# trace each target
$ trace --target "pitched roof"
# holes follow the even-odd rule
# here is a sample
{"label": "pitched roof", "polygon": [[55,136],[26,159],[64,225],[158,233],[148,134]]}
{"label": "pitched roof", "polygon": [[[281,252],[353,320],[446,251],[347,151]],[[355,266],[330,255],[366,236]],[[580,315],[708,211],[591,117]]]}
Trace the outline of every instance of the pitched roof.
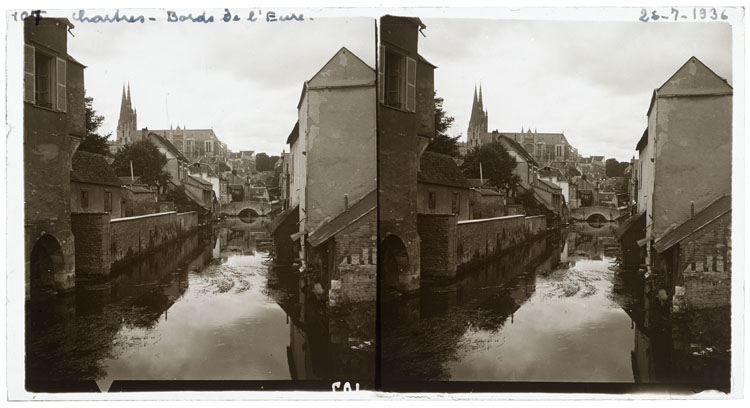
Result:
{"label": "pitched roof", "polygon": [[315,230],[315,231],[308,235],[307,241],[315,247],[326,241],[341,231],[348,226],[352,224],[371,212],[377,210],[377,189],[373,189],[357,202],[350,206],[348,210],[344,211],[328,222]]}
{"label": "pitched roof", "polygon": [[548,188],[555,190],[562,190],[561,187],[558,186],[549,181],[539,178],[536,180],[541,183]]}
{"label": "pitched roof", "polygon": [[141,176],[134,176],[136,177],[132,178],[129,176],[122,176],[118,177],[120,184],[120,185],[125,186],[137,184],[141,184],[140,177]]}
{"label": "pitched roof", "polygon": [[634,215],[627,219],[617,228],[615,236],[620,241],[624,234],[628,232],[632,228],[640,227],[640,231],[639,237],[645,237],[645,221],[646,211],[641,212],[641,213]]}
{"label": "pitched roof", "polygon": [[127,185],[125,186],[121,186],[125,189],[137,194],[142,193],[150,193],[155,194],[157,193],[153,190],[144,185]]}
{"label": "pitched roof", "polygon": [[506,195],[502,192],[495,189],[489,188],[484,188],[478,187],[480,188],[472,188],[472,190],[474,190],[481,194],[483,196],[502,196]]}
{"label": "pitched roof", "polygon": [[469,188],[470,186],[464,175],[453,160],[451,156],[441,154],[429,151],[425,151],[422,155],[420,162],[420,170],[418,174],[418,182],[464,188]]}
{"label": "pitched roof", "polygon": [[489,180],[490,179],[484,178],[485,179],[475,178],[466,178],[467,181],[471,187],[480,187],[488,184]]}
{"label": "pitched roof", "polygon": [[152,142],[156,141],[156,143],[160,144],[171,153],[181,161],[188,162],[188,159],[183,155],[181,151],[174,146],[171,142],[164,137],[156,133],[149,132],[147,136]]}
{"label": "pitched roof", "polygon": [[727,213],[731,212],[731,195],[723,195],[712,203],[679,226],[664,234],[654,242],[654,248],[660,253],[665,251],[697,231],[710,224]]}
{"label": "pitched roof", "polygon": [[212,184],[208,181],[204,179],[201,177],[193,175],[188,175],[188,177],[194,180],[202,185],[208,186],[212,186]]}
{"label": "pitched roof", "polygon": [[639,151],[643,150],[643,149],[648,143],[648,126],[644,131],[642,136],[638,142],[636,146],[636,150]]}
{"label": "pitched roof", "polygon": [[73,166],[70,175],[70,180],[76,182],[115,186],[119,187],[121,185],[119,180],[112,169],[107,162],[104,156],[97,154],[78,150],[74,155],[72,161]]}
{"label": "pitched roof", "polygon": [[520,155],[528,162],[534,165],[538,166],[538,164],[532,155],[522,146],[512,138],[509,137],[504,134],[500,135],[502,141],[504,142]]}
{"label": "pitched roof", "polygon": [[288,137],[286,141],[286,143],[290,145],[294,143],[298,138],[299,134],[299,121],[297,121],[294,126]]}

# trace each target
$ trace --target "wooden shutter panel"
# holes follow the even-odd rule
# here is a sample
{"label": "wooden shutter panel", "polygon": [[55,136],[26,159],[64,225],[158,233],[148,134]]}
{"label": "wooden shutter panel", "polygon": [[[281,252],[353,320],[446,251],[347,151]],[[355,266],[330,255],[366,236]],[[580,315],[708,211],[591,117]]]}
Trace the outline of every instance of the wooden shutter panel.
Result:
{"label": "wooden shutter panel", "polygon": [[384,103],[385,91],[385,46],[379,44],[378,75],[377,79],[378,83],[378,100],[380,103]]}
{"label": "wooden shutter panel", "polygon": [[56,86],[57,110],[62,112],[66,112],[67,108],[66,103],[67,94],[66,85],[66,61],[57,57],[56,62]]}
{"label": "wooden shutter panel", "polygon": [[406,110],[410,112],[416,112],[416,71],[417,67],[416,62],[413,58],[406,57]]}
{"label": "wooden shutter panel", "polygon": [[36,103],[35,74],[35,49],[33,46],[25,45],[24,54],[24,102]]}

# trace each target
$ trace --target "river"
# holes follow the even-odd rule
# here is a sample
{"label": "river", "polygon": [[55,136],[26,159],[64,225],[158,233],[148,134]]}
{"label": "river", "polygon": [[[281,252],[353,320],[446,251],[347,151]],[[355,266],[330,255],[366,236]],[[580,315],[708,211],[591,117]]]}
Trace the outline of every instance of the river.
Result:
{"label": "river", "polygon": [[299,272],[288,266],[274,264],[272,243],[265,230],[266,218],[260,218],[249,224],[232,218],[218,226],[200,231],[112,274],[106,281],[78,281],[74,293],[62,294],[43,301],[27,303],[26,324],[26,380],[28,389],[64,391],[89,390],[95,381],[97,388],[108,389],[117,380],[261,380],[327,380],[342,378],[374,383],[374,333],[362,333],[363,329],[352,324],[360,310],[351,310],[348,316],[328,316],[307,288],[301,288]]}
{"label": "river", "polygon": [[[576,224],[513,250],[493,262],[461,275],[454,281],[446,283],[424,283],[418,296],[386,300],[383,305],[382,341],[383,349],[382,377],[384,386],[427,381],[639,383],[688,383],[714,387],[719,380],[719,387],[728,386],[729,361],[727,355],[708,357],[695,350],[684,350],[683,344],[691,344],[693,333],[675,324],[672,330],[656,329],[645,320],[649,305],[644,299],[644,280],[636,271],[624,270],[618,265],[619,247],[615,238],[616,224],[585,224]],[[712,342],[728,346],[728,332],[713,337]],[[650,321],[654,321],[658,310],[651,310]]]}

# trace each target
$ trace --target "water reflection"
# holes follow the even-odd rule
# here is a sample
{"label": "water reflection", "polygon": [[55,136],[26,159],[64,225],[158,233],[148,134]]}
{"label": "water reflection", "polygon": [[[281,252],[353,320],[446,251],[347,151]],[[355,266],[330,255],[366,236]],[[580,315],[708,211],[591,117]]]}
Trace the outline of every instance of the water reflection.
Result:
{"label": "water reflection", "polygon": [[328,316],[300,280],[298,271],[276,266],[272,261],[274,248],[265,230],[266,218],[247,223],[237,220],[226,220],[221,227],[201,231],[113,274],[106,282],[78,282],[75,293],[41,302],[27,303],[26,328],[26,371],[27,389],[41,391],[53,381],[95,381],[105,385],[117,380],[278,380],[346,378],[374,382],[374,351],[359,347],[364,337],[357,334],[357,309],[344,317]]}
{"label": "water reflection", "polygon": [[649,301],[648,288],[636,271],[623,270],[618,266],[619,248],[614,237],[617,224],[590,225],[583,223],[510,251],[494,262],[461,276],[452,284],[424,285],[418,296],[387,301],[383,307],[383,384],[387,388],[389,382],[437,380],[464,381],[662,382],[673,383],[687,382],[709,388],[728,378],[728,358],[723,360],[697,344],[713,344],[712,351],[728,347],[729,315],[714,311],[682,321],[671,318],[663,306]]}

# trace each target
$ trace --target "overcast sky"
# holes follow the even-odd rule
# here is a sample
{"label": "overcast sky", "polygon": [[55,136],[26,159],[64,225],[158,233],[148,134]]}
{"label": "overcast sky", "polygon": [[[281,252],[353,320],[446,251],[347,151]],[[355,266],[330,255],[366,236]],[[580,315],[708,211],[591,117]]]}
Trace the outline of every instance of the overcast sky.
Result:
{"label": "overcast sky", "polygon": [[547,132],[564,132],[568,140],[583,155],[602,155],[628,161],[635,153],[635,146],[647,124],[646,114],[653,89],[658,88],[692,56],[696,56],[719,75],[731,81],[731,27],[722,23],[694,23],[644,24],[640,22],[546,22],[424,19],[426,37],[420,37],[420,53],[438,68],[435,72],[435,90],[445,99],[444,108],[456,120],[449,132],[465,141],[475,84],[482,83],[484,105],[489,115],[489,130],[520,132],[521,128]]}
{"label": "overcast sky", "polygon": [[[303,82],[310,79],[343,45],[374,68],[375,31],[373,18],[316,18],[302,22],[267,23],[260,21],[253,23],[243,22],[183,23],[149,22],[145,24],[88,24],[74,21],[73,38],[69,37],[69,53],[86,66],[85,83],[88,95],[94,97],[94,109],[105,117],[103,129],[115,138],[123,85],[130,81],[132,101],[138,112],[138,128],[163,129],[178,125],[190,128],[213,128],[219,138],[233,150],[253,150],[274,155],[289,147],[284,144],[297,118],[297,106]],[[215,12],[216,20],[224,13]]]}

